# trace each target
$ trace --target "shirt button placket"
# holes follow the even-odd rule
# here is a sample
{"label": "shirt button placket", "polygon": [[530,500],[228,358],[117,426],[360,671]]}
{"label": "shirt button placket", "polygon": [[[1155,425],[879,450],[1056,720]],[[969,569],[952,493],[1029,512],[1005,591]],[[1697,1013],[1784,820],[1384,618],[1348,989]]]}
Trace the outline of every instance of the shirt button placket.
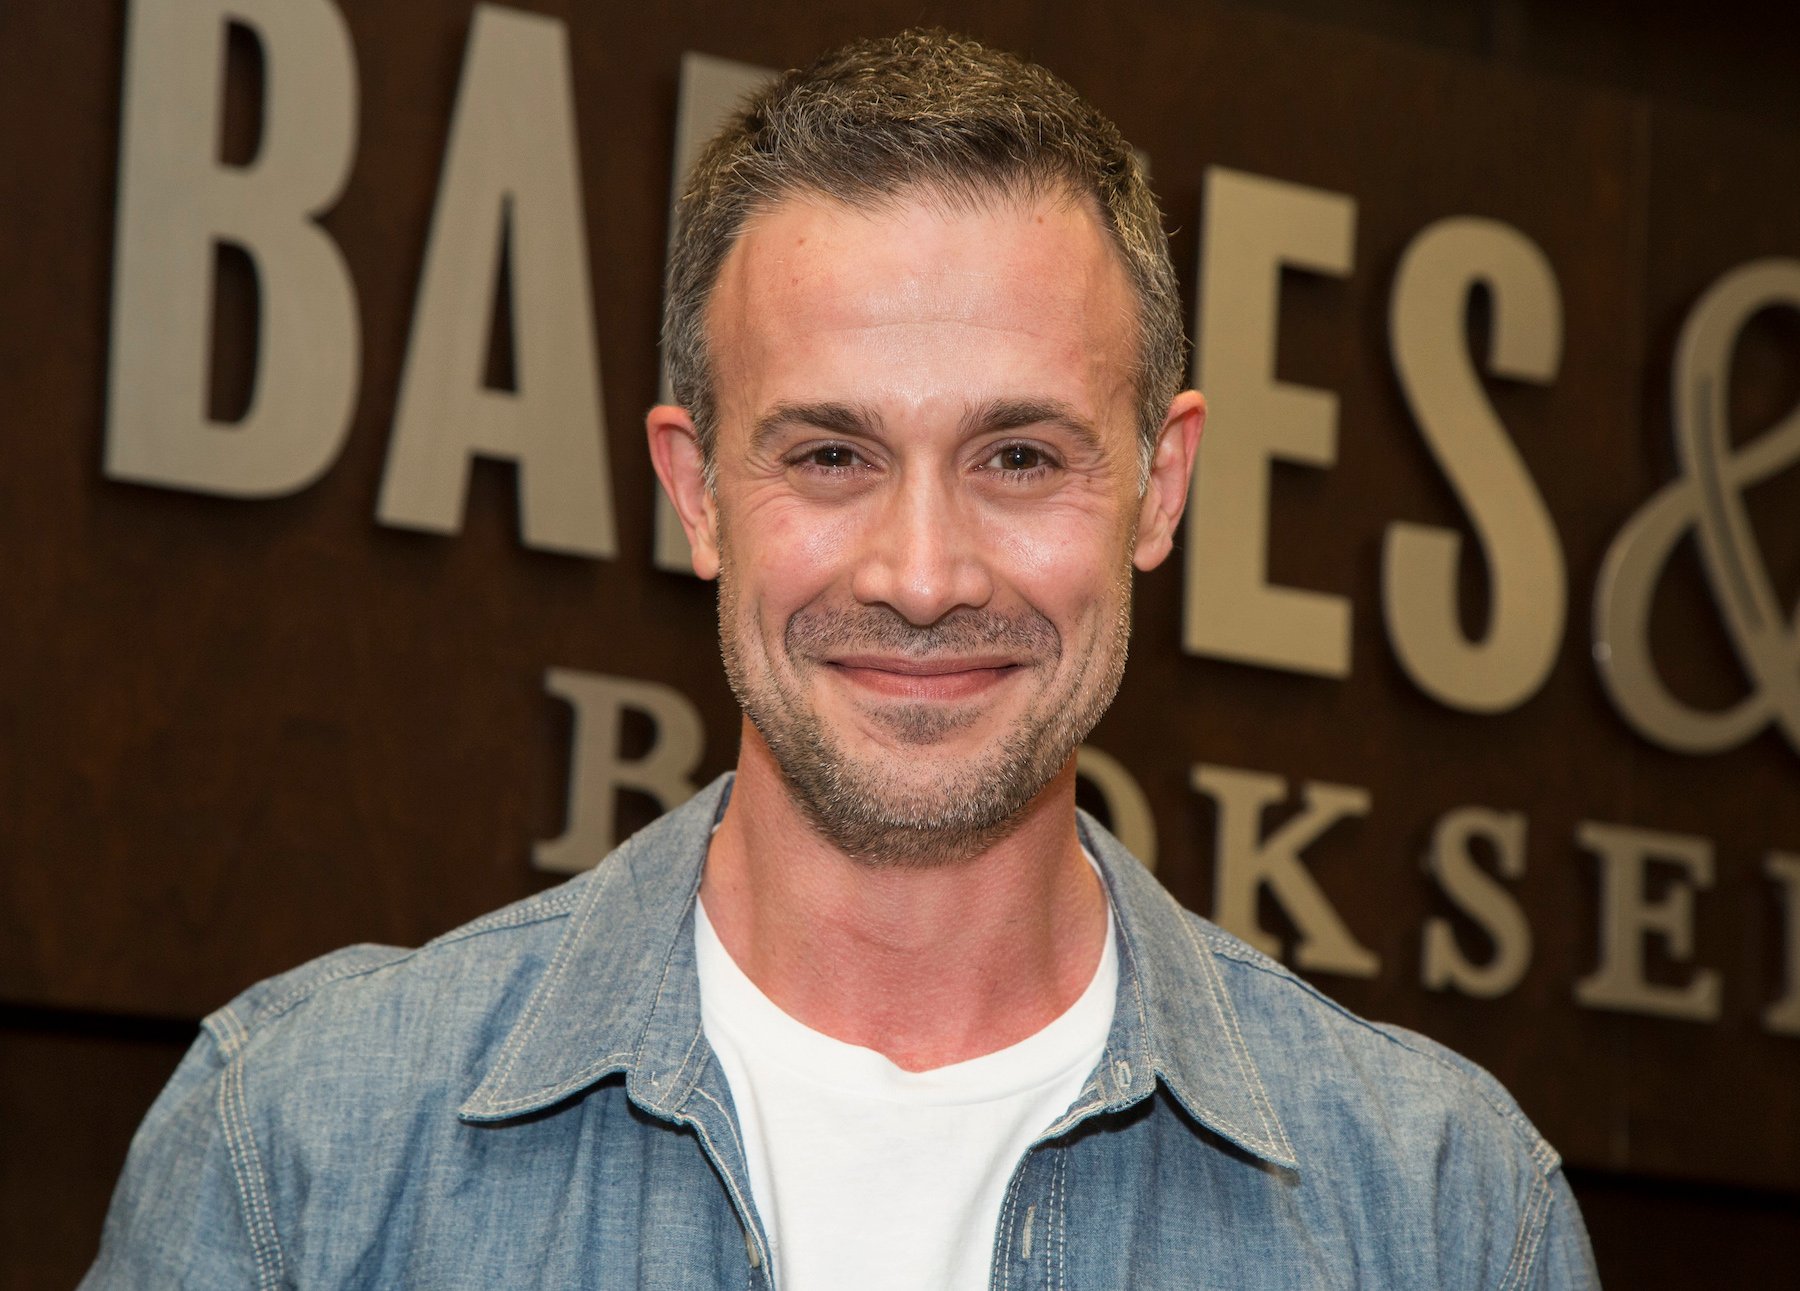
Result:
{"label": "shirt button placket", "polygon": [[1067,1153],[1051,1146],[1034,1149],[1024,1164],[1018,1186],[1002,1219],[1008,1256],[996,1269],[991,1291],[1065,1291],[1067,1284],[1066,1183]]}

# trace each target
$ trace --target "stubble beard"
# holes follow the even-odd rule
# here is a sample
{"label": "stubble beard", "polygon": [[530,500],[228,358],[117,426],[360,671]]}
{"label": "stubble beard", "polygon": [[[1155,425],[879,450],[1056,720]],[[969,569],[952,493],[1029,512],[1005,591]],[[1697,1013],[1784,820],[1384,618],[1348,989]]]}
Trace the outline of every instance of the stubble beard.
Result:
{"label": "stubble beard", "polygon": [[1033,800],[1060,770],[1109,706],[1122,679],[1130,634],[1130,569],[1122,570],[1114,591],[1115,613],[1054,695],[1038,694],[1001,737],[973,757],[953,759],[934,756],[933,746],[982,717],[974,707],[890,702],[869,716],[901,750],[861,757],[847,750],[790,677],[805,678],[833,654],[886,651],[920,658],[999,650],[1026,660],[1040,676],[1053,676],[1065,645],[1051,620],[1031,609],[1015,615],[975,608],[957,610],[923,628],[880,606],[807,606],[788,619],[781,646],[788,672],[776,670],[773,659],[754,666],[744,656],[761,642],[754,623],[740,622],[735,579],[728,559],[721,562],[718,593],[722,652],[732,693],[772,754],[793,800],[821,836],[849,857],[873,867],[932,867],[966,860],[1004,838],[1022,823]]}

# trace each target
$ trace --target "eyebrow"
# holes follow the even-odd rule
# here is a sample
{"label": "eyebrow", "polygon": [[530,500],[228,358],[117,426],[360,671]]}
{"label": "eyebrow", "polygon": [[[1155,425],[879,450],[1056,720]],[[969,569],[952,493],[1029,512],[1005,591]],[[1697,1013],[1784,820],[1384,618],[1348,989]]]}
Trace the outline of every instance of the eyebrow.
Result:
{"label": "eyebrow", "polygon": [[784,402],[777,404],[758,418],[752,430],[750,447],[753,453],[765,450],[772,440],[796,426],[803,426],[843,435],[869,436],[877,432],[881,425],[881,418],[873,409],[841,402],[800,403]]}
{"label": "eyebrow", "polygon": [[[1093,423],[1064,401],[1052,399],[1000,399],[985,400],[969,409],[961,419],[959,430],[963,437],[1043,425],[1062,429],[1096,452],[1103,442]],[[878,412],[870,407],[834,401],[778,403],[758,418],[751,431],[751,452],[762,452],[777,438],[798,426],[849,436],[873,437],[879,435],[883,422]]]}
{"label": "eyebrow", "polygon": [[1062,429],[1080,441],[1086,448],[1098,451],[1101,446],[1101,437],[1091,421],[1062,400],[1016,399],[992,399],[978,404],[964,416],[961,429],[964,435],[1007,431],[1042,425]]}

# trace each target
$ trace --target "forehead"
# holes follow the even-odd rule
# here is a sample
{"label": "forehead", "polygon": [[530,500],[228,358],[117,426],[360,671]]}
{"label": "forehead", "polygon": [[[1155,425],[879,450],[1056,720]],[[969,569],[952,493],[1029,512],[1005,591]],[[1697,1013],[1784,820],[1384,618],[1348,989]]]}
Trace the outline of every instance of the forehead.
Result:
{"label": "forehead", "polygon": [[[1001,194],[980,205],[951,203],[923,193],[864,208],[809,194],[785,199],[749,220],[722,267],[706,316],[720,412],[752,415],[768,399],[795,397],[794,383],[815,387],[861,384],[872,388],[805,391],[809,395],[920,401],[935,395],[986,398],[1054,394],[1100,417],[1134,374],[1135,303],[1123,263],[1090,203],[1059,193],[1017,197]],[[1062,387],[1054,390],[1016,388],[1047,383]]]}

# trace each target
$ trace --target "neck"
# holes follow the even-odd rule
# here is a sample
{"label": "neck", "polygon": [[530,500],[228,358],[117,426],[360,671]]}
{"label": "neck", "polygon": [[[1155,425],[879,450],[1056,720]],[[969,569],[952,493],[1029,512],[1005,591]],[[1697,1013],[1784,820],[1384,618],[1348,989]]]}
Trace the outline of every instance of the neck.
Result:
{"label": "neck", "polygon": [[1100,884],[1083,856],[1074,825],[1074,759],[1028,805],[1016,829],[983,850],[928,866],[874,867],[846,855],[820,836],[792,798],[760,737],[746,724],[738,772],[728,809],[712,842],[700,888],[706,911],[727,951],[757,986],[790,1016],[836,1039],[874,1049],[907,1070],[923,1070],[991,1053],[1032,1035],[1070,1006],[1091,980],[1104,944],[1108,905]]}

